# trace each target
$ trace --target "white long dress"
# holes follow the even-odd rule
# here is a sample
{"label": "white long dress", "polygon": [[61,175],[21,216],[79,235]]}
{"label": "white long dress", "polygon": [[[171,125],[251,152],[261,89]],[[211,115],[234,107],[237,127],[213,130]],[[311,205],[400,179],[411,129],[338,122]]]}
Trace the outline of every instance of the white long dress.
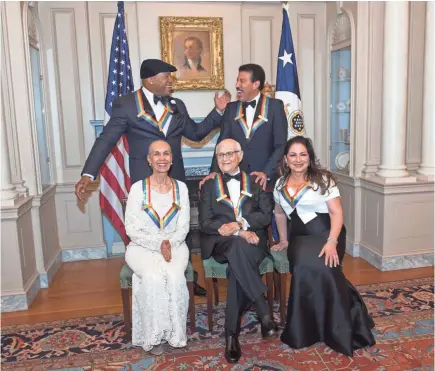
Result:
{"label": "white long dress", "polygon": [[[137,181],[131,188],[127,202],[125,222],[127,235],[132,239],[127,248],[125,258],[127,263],[134,272],[132,284],[133,298],[132,325],[132,345],[141,346],[146,352],[165,341],[173,347],[185,347],[187,342],[186,325],[189,295],[184,274],[188,263],[189,252],[185,240],[190,224],[190,209],[187,186],[182,182],[177,181],[180,193],[180,204],[181,208],[175,216],[163,230],[159,229],[149,216],[142,208],[144,202],[143,181]],[[165,195],[151,190],[151,202],[154,209],[162,218],[173,205],[173,197],[172,190]],[[160,249],[163,240],[170,240],[172,258],[170,262],[165,261]]]}

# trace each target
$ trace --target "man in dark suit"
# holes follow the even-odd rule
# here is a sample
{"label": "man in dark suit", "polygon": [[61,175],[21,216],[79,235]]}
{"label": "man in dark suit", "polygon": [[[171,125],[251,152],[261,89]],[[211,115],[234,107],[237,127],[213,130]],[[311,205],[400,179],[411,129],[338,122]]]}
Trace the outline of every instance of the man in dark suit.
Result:
{"label": "man in dark suit", "polygon": [[[217,143],[225,139],[231,138],[239,142],[244,153],[244,158],[240,165],[241,169],[257,177],[256,181],[260,183],[263,189],[273,188],[277,179],[276,169],[284,154],[284,147],[287,141],[288,125],[283,103],[281,100],[268,97],[260,93],[265,83],[265,72],[261,66],[254,64],[247,64],[239,67],[239,72],[236,84],[237,96],[238,101],[232,102],[228,104],[222,120],[221,132]],[[215,155],[211,168],[211,173],[205,180],[214,176],[218,169]]]}
{"label": "man in dark suit", "polygon": [[[179,99],[170,97],[173,91],[171,72],[177,71],[175,67],[157,59],[149,59],[142,62],[140,73],[143,84],[142,88],[130,94],[120,97],[113,102],[112,116],[97,139],[85,163],[80,180],[75,187],[77,197],[82,201],[87,188],[98,174],[102,165],[107,157],[123,134],[126,134],[129,146],[129,164],[130,176],[132,184],[151,175],[152,171],[147,162],[148,149],[151,143],[158,139],[165,140],[170,144],[173,156],[173,164],[170,171],[170,176],[181,181],[185,181],[185,173],[183,160],[181,152],[181,138],[184,136],[194,141],[199,141],[211,132],[214,128],[219,126],[227,103],[230,99],[228,91],[219,98],[217,91],[215,97],[215,109],[198,125],[189,116],[183,102]],[[205,290],[196,285],[196,293],[205,294]]]}
{"label": "man in dark suit", "polygon": [[264,192],[261,186],[255,182],[255,177],[239,169],[239,165],[243,158],[243,154],[240,144],[231,139],[226,139],[217,144],[216,153],[218,165],[221,172],[213,179],[209,179],[203,186],[201,192],[201,200],[199,208],[199,218],[201,234],[201,252],[204,260],[212,256],[220,263],[228,262],[228,278],[227,301],[225,319],[225,332],[226,340],[225,357],[229,363],[237,363],[241,356],[241,351],[238,337],[240,330],[240,322],[243,311],[254,302],[261,324],[262,337],[269,337],[276,334],[277,329],[263,295],[267,288],[260,277],[259,270],[260,264],[267,254],[267,236],[266,229],[271,220],[273,209],[273,202],[271,193]]}

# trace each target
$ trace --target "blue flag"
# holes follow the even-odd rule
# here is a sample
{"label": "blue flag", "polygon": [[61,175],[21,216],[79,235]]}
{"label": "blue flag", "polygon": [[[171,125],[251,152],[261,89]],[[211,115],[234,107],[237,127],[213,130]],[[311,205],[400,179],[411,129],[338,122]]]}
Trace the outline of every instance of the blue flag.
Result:
{"label": "blue flag", "polygon": [[130,60],[129,57],[129,50],[125,26],[124,11],[124,1],[118,1],[118,11],[113,33],[111,48],[107,87],[105,105],[105,109],[110,117],[112,113],[112,101],[118,97],[125,95],[134,91]]}
{"label": "blue flag", "polygon": [[283,3],[283,14],[282,31],[278,56],[277,67],[277,77],[275,98],[280,99],[283,101],[289,126],[288,134],[288,138],[298,135],[304,135],[305,131],[300,92],[295,53],[292,37],[287,6]]}

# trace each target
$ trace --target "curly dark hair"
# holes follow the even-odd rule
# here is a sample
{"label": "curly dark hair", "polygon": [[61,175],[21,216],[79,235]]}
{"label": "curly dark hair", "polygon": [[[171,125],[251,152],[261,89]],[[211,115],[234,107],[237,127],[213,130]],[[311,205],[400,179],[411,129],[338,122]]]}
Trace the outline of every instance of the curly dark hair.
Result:
{"label": "curly dark hair", "polygon": [[[332,186],[336,184],[336,181],[331,172],[321,167],[319,162],[315,154],[311,139],[301,136],[296,136],[287,141],[284,152],[284,157],[286,157],[292,145],[296,143],[302,144],[306,147],[309,157],[309,164],[306,176],[306,180],[310,180],[320,187],[320,192],[322,195]],[[283,158],[278,167],[278,174],[282,175],[277,186],[277,190],[282,190],[285,186],[291,173],[291,169],[286,165],[285,159]]]}

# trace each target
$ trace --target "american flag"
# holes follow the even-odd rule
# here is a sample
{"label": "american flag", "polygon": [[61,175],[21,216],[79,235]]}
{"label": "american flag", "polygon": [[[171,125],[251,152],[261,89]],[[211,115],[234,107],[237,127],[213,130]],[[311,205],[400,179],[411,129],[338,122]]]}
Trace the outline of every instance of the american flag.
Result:
{"label": "american flag", "polygon": [[[122,202],[123,199],[127,198],[131,185],[129,170],[129,149],[126,137],[123,135],[106,160],[102,167],[100,174],[100,206],[103,212],[119,234],[126,245],[130,242],[125,230]],[[119,97],[131,93],[134,89],[129,56],[129,52],[124,15],[124,1],[118,1],[118,11],[114,27],[111,47],[106,96],[105,105],[105,110],[109,117],[112,113],[112,102]]]}

